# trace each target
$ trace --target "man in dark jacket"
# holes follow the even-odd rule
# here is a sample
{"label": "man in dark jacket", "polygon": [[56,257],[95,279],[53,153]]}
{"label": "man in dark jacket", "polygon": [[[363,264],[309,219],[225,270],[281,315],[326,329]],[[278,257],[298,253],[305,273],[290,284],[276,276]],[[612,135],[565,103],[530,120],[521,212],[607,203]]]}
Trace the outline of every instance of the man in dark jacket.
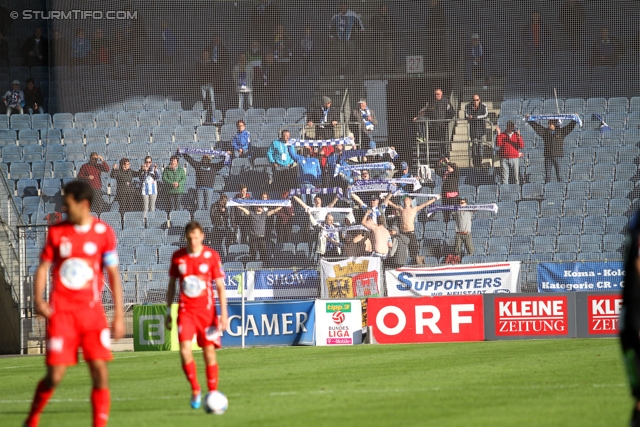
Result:
{"label": "man in dark jacket", "polygon": [[334,139],[334,128],[340,119],[339,109],[332,106],[332,101],[329,97],[325,96],[322,98],[323,106],[319,108],[314,108],[309,111],[307,125],[311,127],[315,124],[317,124],[315,131],[316,139],[319,140]]}
{"label": "man in dark jacket", "polygon": [[36,28],[33,36],[28,38],[24,43],[22,47],[22,54],[24,61],[23,65],[28,67],[39,66],[48,66],[48,44],[47,39],[42,36],[42,31],[40,28]]}
{"label": "man in dark jacket", "polygon": [[407,265],[409,260],[409,246],[410,238],[405,234],[399,234],[399,226],[395,225],[390,228],[390,233],[393,245],[389,252],[388,258],[384,261],[385,267],[394,269],[403,267]]}
{"label": "man in dark jacket", "polygon": [[470,138],[473,142],[473,166],[479,166],[482,162],[482,141],[486,134],[486,125],[485,121],[488,116],[488,109],[485,103],[481,102],[481,97],[477,94],[472,95],[472,101],[465,106],[465,117],[469,124],[469,134]]}
{"label": "man in dark jacket", "polygon": [[213,187],[213,185],[217,172],[224,166],[224,162],[212,163],[209,155],[203,155],[200,161],[196,161],[188,154],[185,153],[181,156],[196,170],[196,187],[198,191],[198,210],[209,210],[211,204],[208,195],[208,189]]}
{"label": "man in dark jacket", "polygon": [[[573,120],[564,127],[559,127],[558,120],[549,120],[547,129],[536,122],[528,122],[534,131],[543,139],[544,143],[545,182],[549,182],[551,174],[552,167],[556,168],[555,169],[557,181],[561,182],[561,172],[559,159],[564,156],[563,142],[565,137],[572,132],[578,122]],[[529,114],[525,117],[529,120]]]}
{"label": "man in dark jacket", "polygon": [[451,144],[449,140],[449,121],[454,117],[455,112],[448,98],[443,96],[443,92],[441,88],[436,88],[434,92],[434,97],[432,101],[428,102],[426,106],[422,108],[414,119],[414,121],[424,117],[430,120],[436,120],[429,127],[429,133],[428,137],[429,141],[437,142],[442,144],[441,152],[441,156],[445,157],[449,157],[451,149]]}

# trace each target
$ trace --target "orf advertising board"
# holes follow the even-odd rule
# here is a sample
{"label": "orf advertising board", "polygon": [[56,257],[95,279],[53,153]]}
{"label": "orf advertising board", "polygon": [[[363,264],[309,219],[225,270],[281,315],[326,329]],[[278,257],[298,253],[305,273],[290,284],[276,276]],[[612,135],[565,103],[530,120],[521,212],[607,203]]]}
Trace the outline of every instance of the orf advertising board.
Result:
{"label": "orf advertising board", "polygon": [[360,300],[316,300],[315,304],[316,324],[316,345],[321,346],[347,345],[358,344],[362,343],[362,309]]}
{"label": "orf advertising board", "polygon": [[406,297],[384,298],[368,298],[368,325],[372,327],[373,335],[376,341],[382,344],[469,341],[480,341],[484,339],[483,302],[482,295],[430,297],[416,298]]}
{"label": "orf advertising board", "polygon": [[617,292],[613,293],[591,292],[581,292],[576,294],[576,303],[577,333],[578,337],[614,337],[618,335],[619,331],[619,318],[622,305],[622,294]]}
{"label": "orf advertising board", "polygon": [[487,340],[553,338],[567,338],[576,336],[575,303],[575,293],[569,293],[539,295],[507,295],[485,294],[485,316],[486,328],[485,335]]}

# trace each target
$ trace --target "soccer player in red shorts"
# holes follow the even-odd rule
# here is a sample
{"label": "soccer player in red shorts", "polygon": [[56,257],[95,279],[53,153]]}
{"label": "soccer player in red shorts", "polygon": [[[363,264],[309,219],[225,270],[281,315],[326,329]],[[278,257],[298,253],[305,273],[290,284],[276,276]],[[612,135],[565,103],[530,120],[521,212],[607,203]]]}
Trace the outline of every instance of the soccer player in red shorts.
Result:
{"label": "soccer player in red shorts", "polygon": [[[115,233],[107,224],[91,216],[90,208],[93,195],[93,191],[87,182],[76,180],[66,184],[64,188],[64,204],[69,219],[49,228],[47,239],[35,277],[34,288],[34,303],[36,312],[48,319],[47,328],[46,376],[38,383],[30,412],[24,425],[28,427],[38,426],[40,416],[55,388],[62,380],[68,366],[77,364],[79,347],[83,349],[83,356],[89,368],[93,383],[91,398],[93,410],[93,427],[107,426],[110,404],[107,362],[113,358],[110,349],[111,338],[101,299],[104,284],[102,270],[106,268],[113,296],[115,314],[112,326],[114,339],[123,338],[125,331],[123,313],[122,295]],[[50,267],[52,267],[52,283],[49,301],[45,301],[43,296]]]}
{"label": "soccer player in red shorts", "polygon": [[[219,253],[203,244],[204,236],[202,227],[197,221],[191,221],[185,226],[186,248],[178,250],[173,254],[169,274],[170,278],[167,293],[167,308],[166,325],[170,330],[172,321],[170,311],[176,289],[176,281],[180,280],[180,292],[177,324],[181,358],[184,372],[192,387],[191,406],[194,410],[201,406],[201,389],[197,379],[196,366],[193,358],[191,346],[194,335],[196,336],[198,345],[202,348],[206,367],[206,372],[209,391],[217,390],[218,382],[218,367],[215,349],[220,347],[220,332],[226,329],[228,321],[227,304],[222,266]],[[215,304],[215,299],[212,284],[215,280],[222,315],[218,320]]]}

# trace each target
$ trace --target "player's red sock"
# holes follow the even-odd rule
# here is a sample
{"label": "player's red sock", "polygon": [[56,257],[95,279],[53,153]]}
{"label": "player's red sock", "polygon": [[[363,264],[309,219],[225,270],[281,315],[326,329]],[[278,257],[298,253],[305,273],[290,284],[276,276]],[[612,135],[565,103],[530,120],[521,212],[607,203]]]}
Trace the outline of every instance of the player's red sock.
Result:
{"label": "player's red sock", "polygon": [[33,400],[30,412],[26,421],[25,422],[25,426],[30,427],[35,427],[38,425],[40,416],[45,407],[48,402],[54,391],[54,388],[49,388],[45,383],[44,379],[38,383]]}
{"label": "player's red sock", "polygon": [[217,362],[215,365],[206,366],[206,371],[208,386],[209,391],[212,391],[217,390],[218,384],[218,374],[219,370]]}
{"label": "player's red sock", "polygon": [[183,370],[187,378],[190,383],[193,392],[199,392],[201,389],[197,379],[196,366],[195,361],[192,360],[189,364],[183,364]]}
{"label": "player's red sock", "polygon": [[92,391],[91,398],[93,410],[93,427],[103,427],[107,425],[110,409],[110,390],[107,388],[93,388]]}

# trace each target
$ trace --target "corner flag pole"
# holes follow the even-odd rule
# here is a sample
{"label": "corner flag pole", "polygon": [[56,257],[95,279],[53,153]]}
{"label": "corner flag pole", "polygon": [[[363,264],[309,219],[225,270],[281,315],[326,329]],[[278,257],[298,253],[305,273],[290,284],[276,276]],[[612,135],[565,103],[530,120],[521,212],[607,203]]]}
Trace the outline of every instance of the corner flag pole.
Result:
{"label": "corner flag pole", "polygon": [[244,273],[240,273],[242,274],[241,285],[241,324],[242,322],[241,328],[242,332],[241,339],[241,348],[244,349],[245,347],[245,308],[244,285]]}

